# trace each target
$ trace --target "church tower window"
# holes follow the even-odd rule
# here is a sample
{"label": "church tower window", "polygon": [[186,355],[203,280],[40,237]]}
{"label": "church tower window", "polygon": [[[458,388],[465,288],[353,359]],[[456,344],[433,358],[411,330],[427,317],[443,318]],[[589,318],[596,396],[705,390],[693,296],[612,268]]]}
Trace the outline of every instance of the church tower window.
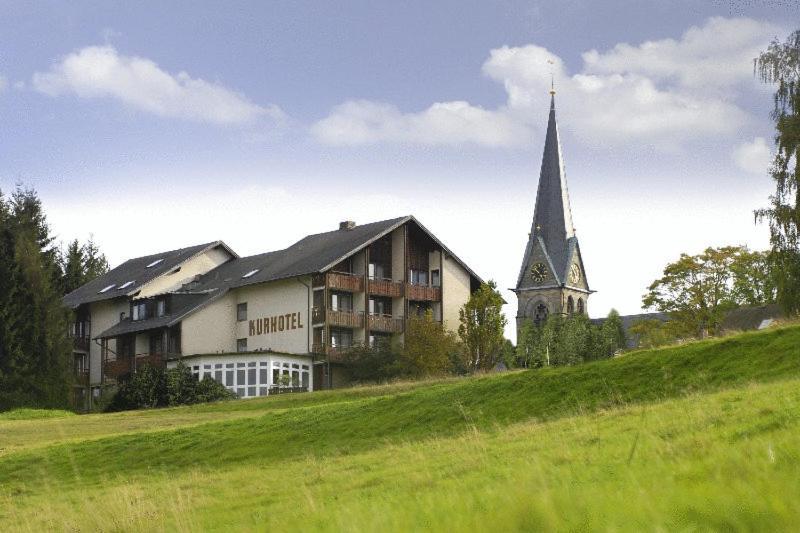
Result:
{"label": "church tower window", "polygon": [[584,314],[584,302],[582,298],[578,298],[577,308],[578,310],[578,314]]}
{"label": "church tower window", "polygon": [[572,296],[569,296],[567,300],[567,313],[570,317],[574,314],[575,309],[575,305],[574,300]]}

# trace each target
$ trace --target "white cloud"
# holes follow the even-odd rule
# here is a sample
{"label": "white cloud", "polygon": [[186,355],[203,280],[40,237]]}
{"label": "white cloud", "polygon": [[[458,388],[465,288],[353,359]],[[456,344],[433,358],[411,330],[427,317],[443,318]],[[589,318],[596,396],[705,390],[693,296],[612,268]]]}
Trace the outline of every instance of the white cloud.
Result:
{"label": "white cloud", "polygon": [[752,142],[739,144],[734,150],[733,155],[733,159],[738,167],[747,172],[760,175],[765,175],[769,170],[773,157],[773,152],[763,137],[756,137]]}
{"label": "white cloud", "polygon": [[431,145],[465,143],[469,142],[490,146],[511,145],[525,140],[526,128],[506,113],[486,110],[463,101],[436,103],[422,112],[405,114],[393,105],[362,100],[346,102],[336,107],[330,115],[312,126],[312,134],[327,144],[366,144],[385,141],[407,143],[419,143]]}
{"label": "white cloud", "polygon": [[185,72],[171,74],[163,70],[154,62],[146,58],[120,55],[113,46],[93,46],[81,49],[64,57],[46,72],[33,74],[33,86],[37,91],[52,96],[74,94],[83,98],[114,98],[130,106],[157,115],[220,124],[240,124],[251,123],[262,117],[281,118],[282,112],[275,106],[263,107],[252,102],[242,95],[215,83],[192,77]]}
{"label": "white cloud", "polygon": [[749,79],[752,84],[752,59],[777,31],[773,25],[749,19],[710,18],[703,26],[690,28],[677,40],[648,41],[637,46],[620,43],[604,54],[594,50],[584,53],[581,71],[570,73],[561,59],[545,48],[533,44],[519,47],[503,47],[492,50],[482,69],[483,74],[503,85],[507,94],[507,102],[495,109],[485,109],[462,101],[437,103],[420,112],[404,113],[389,104],[368,101],[350,102],[335,107],[328,116],[313,126],[312,132],[320,141],[331,144],[364,144],[380,142],[412,142],[426,145],[471,142],[489,146],[509,146],[529,142],[531,130],[543,127],[542,110],[547,104],[552,71],[558,93],[560,113],[571,122],[573,131],[593,141],[641,141],[670,148],[695,138],[731,134],[739,130],[750,118],[735,102],[741,85]]}

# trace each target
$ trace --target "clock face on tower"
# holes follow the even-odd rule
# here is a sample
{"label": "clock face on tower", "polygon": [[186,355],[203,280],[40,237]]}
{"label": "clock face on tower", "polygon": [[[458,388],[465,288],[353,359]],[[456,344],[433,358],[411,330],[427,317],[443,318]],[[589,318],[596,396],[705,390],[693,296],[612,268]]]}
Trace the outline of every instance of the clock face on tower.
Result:
{"label": "clock face on tower", "polygon": [[581,278],[581,274],[580,269],[577,264],[573,264],[570,269],[570,273],[569,280],[573,285],[577,285]]}
{"label": "clock face on tower", "polygon": [[543,263],[535,263],[531,268],[531,273],[533,280],[537,283],[541,283],[545,280],[547,273],[547,269]]}

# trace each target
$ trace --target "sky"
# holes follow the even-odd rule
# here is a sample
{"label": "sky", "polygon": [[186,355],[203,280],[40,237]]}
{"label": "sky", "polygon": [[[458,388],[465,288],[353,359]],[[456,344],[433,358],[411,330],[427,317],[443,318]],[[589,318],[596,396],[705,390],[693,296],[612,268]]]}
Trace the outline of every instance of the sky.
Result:
{"label": "sky", "polygon": [[336,229],[342,219],[362,223],[413,214],[483,278],[495,280],[504,293],[511,340],[517,301],[513,293],[533,213],[552,79],[574,221],[591,289],[589,315],[601,318],[613,307],[624,314],[641,313],[641,296],[668,262],[711,246],[739,244],[762,250],[768,246],[768,228],[754,223],[752,211],[765,205],[773,186],[767,174],[775,137],[769,116],[772,88],[753,77],[753,59],[774,38],[782,40],[800,25],[800,4],[788,1],[563,1],[253,2],[0,2],[0,190],[7,193],[19,182],[38,191],[54,232],[60,241],[94,238],[114,266],[129,258],[220,239],[243,256],[283,248],[309,234]]}

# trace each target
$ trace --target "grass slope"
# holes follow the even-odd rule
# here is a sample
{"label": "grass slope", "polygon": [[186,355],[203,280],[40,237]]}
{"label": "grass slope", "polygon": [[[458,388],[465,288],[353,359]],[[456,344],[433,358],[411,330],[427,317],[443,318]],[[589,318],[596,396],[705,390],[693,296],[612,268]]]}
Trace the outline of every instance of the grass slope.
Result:
{"label": "grass slope", "polygon": [[569,368],[538,370],[477,378],[338,391],[136,413],[0,422],[0,528],[159,529],[253,528],[316,529],[480,529],[513,527],[650,529],[788,527],[800,514],[800,503],[785,497],[799,490],[797,434],[800,409],[800,328],[794,327],[627,355],[618,359]]}

